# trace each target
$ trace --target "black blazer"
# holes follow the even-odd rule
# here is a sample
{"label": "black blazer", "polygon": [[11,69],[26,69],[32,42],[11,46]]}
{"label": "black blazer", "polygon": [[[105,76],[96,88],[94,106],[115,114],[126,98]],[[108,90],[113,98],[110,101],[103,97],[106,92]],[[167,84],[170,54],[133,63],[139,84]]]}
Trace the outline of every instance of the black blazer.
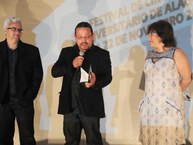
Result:
{"label": "black blazer", "polygon": [[[94,74],[95,72],[96,77],[96,81],[95,85],[91,88],[86,88],[82,85],[80,85],[80,90],[79,92],[80,96],[80,100],[84,114],[84,115],[89,116],[93,116],[98,117],[100,118],[105,116],[104,105],[102,90],[102,88],[106,86],[110,83],[112,79],[111,64],[109,52],[94,45],[84,54],[84,59],[83,63],[82,68],[88,72],[89,70],[90,65],[92,65],[92,70]],[[72,110],[72,103],[71,86],[72,78],[76,70],[73,66],[72,62],[79,54],[79,49],[77,45],[75,45],[72,47],[63,48],[58,59],[52,68],[52,76],[55,77],[63,77],[63,81],[61,90],[59,98],[59,102],[58,113],[61,114],[66,114],[71,112]]]}
{"label": "black blazer", "polygon": [[[43,75],[43,70],[39,52],[38,48],[32,45],[24,43],[20,40],[18,43],[17,53],[18,55],[15,73],[16,89],[16,97],[18,98],[19,102],[19,103],[26,104],[26,105],[33,102],[37,95],[39,90]],[[1,42],[0,43],[0,93],[0,104],[6,103],[8,101],[9,97],[9,67],[8,52],[8,48],[7,41],[5,40]]]}

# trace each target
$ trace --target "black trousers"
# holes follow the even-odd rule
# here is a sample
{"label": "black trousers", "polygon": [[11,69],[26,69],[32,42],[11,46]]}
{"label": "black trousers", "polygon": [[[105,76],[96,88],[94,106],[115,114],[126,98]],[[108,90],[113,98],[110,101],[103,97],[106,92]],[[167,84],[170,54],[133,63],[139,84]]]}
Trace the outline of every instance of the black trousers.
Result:
{"label": "black trousers", "polygon": [[19,105],[15,105],[5,104],[0,106],[0,145],[14,145],[13,140],[15,128],[15,119],[16,119],[18,126],[19,131],[20,143],[22,145],[34,145],[36,144],[34,136],[34,109],[33,104],[29,105],[27,105],[24,107]]}
{"label": "black trousers", "polygon": [[100,131],[100,119],[95,117],[89,117],[72,113],[70,114],[64,115],[63,130],[65,137],[66,142],[65,145],[78,145],[80,144],[81,134],[83,128],[86,136],[86,141],[87,145],[103,145],[102,141],[102,137]]}

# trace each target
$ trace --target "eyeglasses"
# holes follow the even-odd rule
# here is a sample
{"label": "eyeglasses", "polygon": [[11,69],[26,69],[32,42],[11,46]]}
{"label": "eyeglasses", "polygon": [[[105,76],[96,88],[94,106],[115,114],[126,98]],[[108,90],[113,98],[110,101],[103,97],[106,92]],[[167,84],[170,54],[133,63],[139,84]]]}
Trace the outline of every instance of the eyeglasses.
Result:
{"label": "eyeglasses", "polygon": [[81,36],[77,36],[75,37],[79,40],[87,40],[91,39],[92,35],[91,33],[91,35],[83,37]]}
{"label": "eyeglasses", "polygon": [[18,29],[14,27],[10,27],[6,29],[11,30],[14,32],[16,32],[16,31],[20,33],[24,32],[23,31],[23,29],[22,28]]}

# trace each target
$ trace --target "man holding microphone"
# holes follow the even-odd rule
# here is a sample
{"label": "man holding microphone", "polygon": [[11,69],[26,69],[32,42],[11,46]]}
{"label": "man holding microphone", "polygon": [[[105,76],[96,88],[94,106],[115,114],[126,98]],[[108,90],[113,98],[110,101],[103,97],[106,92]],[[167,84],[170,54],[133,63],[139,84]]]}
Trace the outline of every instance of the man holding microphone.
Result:
{"label": "man holding microphone", "polygon": [[[100,131],[100,118],[105,117],[104,104],[102,90],[102,88],[108,85],[112,81],[111,62],[109,52],[93,44],[94,38],[93,30],[90,24],[86,22],[80,22],[76,27],[74,36],[76,41],[75,45],[71,47],[63,48],[58,59],[54,65],[52,69],[52,77],[63,77],[63,82],[60,94],[59,102],[58,113],[64,115],[64,125],[63,129],[66,141],[66,145],[79,145],[81,137],[81,130],[84,129],[87,145],[102,145],[102,139]],[[82,70],[90,74],[89,81],[84,82],[80,81],[82,76]]]}

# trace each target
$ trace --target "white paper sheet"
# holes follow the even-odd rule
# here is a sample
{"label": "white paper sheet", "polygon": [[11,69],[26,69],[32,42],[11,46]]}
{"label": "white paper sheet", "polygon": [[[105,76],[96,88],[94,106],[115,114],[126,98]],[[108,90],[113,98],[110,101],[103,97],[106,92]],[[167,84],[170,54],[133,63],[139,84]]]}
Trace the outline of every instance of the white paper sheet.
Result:
{"label": "white paper sheet", "polygon": [[89,75],[81,66],[80,68],[80,72],[81,76],[80,79],[80,83],[87,82],[88,82],[89,76]]}

